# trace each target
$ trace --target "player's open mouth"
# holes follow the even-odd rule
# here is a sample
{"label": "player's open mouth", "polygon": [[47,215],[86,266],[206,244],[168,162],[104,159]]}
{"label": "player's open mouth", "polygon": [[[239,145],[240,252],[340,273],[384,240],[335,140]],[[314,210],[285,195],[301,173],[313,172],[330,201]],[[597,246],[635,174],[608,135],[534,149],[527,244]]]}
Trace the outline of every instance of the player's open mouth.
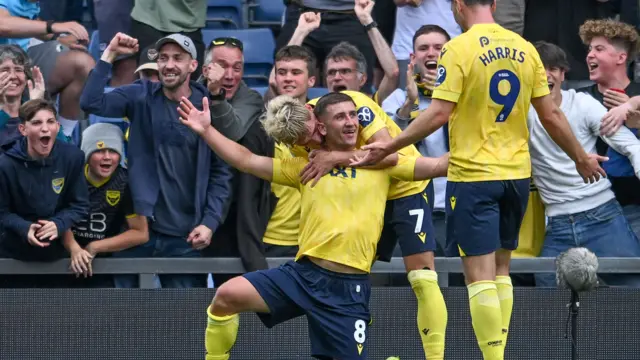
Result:
{"label": "player's open mouth", "polygon": [[548,82],[548,86],[550,90],[553,90],[555,84],[552,82]]}
{"label": "player's open mouth", "polygon": [[343,134],[347,136],[347,137],[351,137],[355,135],[356,131],[355,128],[348,128],[343,130]]}
{"label": "player's open mouth", "polygon": [[43,136],[40,138],[40,142],[43,147],[48,147],[51,143],[51,136]]}
{"label": "player's open mouth", "polygon": [[347,89],[347,87],[343,85],[336,85],[338,86],[334,86],[334,92],[339,92],[348,90]]}
{"label": "player's open mouth", "polygon": [[590,63],[588,63],[589,71],[591,72],[598,68],[600,66],[596,63],[592,62]]}
{"label": "player's open mouth", "polygon": [[433,60],[427,60],[425,63],[425,67],[429,70],[435,70],[437,67],[437,61]]}

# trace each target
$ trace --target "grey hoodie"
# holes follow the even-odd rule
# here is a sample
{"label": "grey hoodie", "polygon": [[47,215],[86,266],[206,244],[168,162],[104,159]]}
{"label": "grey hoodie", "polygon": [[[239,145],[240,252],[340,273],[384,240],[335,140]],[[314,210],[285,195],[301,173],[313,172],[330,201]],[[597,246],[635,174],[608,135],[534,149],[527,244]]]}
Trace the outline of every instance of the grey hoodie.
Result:
{"label": "grey hoodie", "polygon": [[234,95],[231,99],[210,106],[212,125],[219,131],[228,138],[234,141],[238,141],[243,138],[253,123],[259,119],[264,109],[263,99],[258,92],[250,88],[242,81]]}

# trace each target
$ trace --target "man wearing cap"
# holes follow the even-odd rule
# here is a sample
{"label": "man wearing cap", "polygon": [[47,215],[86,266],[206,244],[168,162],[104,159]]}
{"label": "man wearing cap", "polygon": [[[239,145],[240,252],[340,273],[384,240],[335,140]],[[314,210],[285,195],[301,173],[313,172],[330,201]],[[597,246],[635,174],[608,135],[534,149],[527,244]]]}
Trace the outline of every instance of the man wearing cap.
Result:
{"label": "man wearing cap", "polygon": [[138,79],[147,80],[154,82],[158,82],[159,80],[158,66],[157,64],[158,52],[155,48],[155,44],[144,49],[140,54],[139,61],[139,65],[135,71],[135,75],[136,75]]}
{"label": "man wearing cap", "polygon": [[[224,135],[248,148],[253,152],[265,156],[274,156],[274,142],[267,136],[258,120],[263,113],[264,105],[260,94],[246,85],[242,80],[243,74],[243,45],[240,40],[232,38],[215,38],[206,49],[202,80],[206,85],[210,93],[210,108],[212,124]],[[217,257],[240,257],[247,271],[252,271],[267,268],[264,252],[262,238],[272,211],[277,200],[271,190],[271,184],[250,174],[234,171],[233,194],[228,218],[216,233],[216,246],[212,246],[204,251],[206,256]],[[225,280],[224,276],[217,275],[213,277],[216,283]]]}
{"label": "man wearing cap", "polygon": [[87,216],[65,233],[63,243],[71,258],[71,270],[82,277],[73,285],[87,287],[113,287],[113,276],[104,274],[92,276],[92,259],[97,256],[102,256],[146,243],[149,237],[147,221],[146,217],[135,214],[128,184],[128,171],[120,165],[120,160],[123,156],[124,141],[122,130],[116,125],[105,123],[98,123],[89,127],[83,132],[81,148],[85,155],[84,175],[88,183],[90,207]]}
{"label": "man wearing cap", "polygon": [[[224,218],[227,201],[230,195],[231,173],[229,167],[210,150],[206,143],[179,122],[177,109],[181,96],[201,104],[202,98],[208,95],[207,88],[190,79],[198,65],[196,49],[190,38],[179,34],[173,34],[159,40],[155,45],[160,82],[156,83],[144,79],[104,94],[113,60],[119,55],[137,53],[139,48],[138,40],[119,32],[109,44],[95,68],[91,72],[81,97],[81,106],[85,112],[107,117],[127,117],[130,121],[128,156],[131,190],[135,213],[150,218],[149,242],[143,246],[117,253],[119,256],[200,257],[200,251],[210,245],[212,235]],[[206,287],[206,275],[168,275],[160,275],[160,281],[163,287]],[[135,286],[136,277],[130,277],[128,281],[116,281],[117,286],[127,287]]]}

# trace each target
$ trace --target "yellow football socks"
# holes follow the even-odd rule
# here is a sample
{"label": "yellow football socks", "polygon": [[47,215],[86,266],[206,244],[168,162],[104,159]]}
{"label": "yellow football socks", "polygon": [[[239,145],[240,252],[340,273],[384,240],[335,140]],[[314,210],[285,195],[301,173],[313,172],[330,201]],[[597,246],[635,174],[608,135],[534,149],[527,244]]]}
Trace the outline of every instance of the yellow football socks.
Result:
{"label": "yellow football socks", "polygon": [[504,349],[502,331],[502,316],[500,302],[497,289],[494,281],[479,281],[468,285],[469,302],[473,328],[480,348],[482,352],[484,360],[504,360]]}
{"label": "yellow football socks", "polygon": [[508,335],[509,326],[512,313],[513,305],[513,287],[511,279],[509,276],[496,276],[496,285],[500,302],[501,311],[502,315],[502,323],[503,343],[505,348]]}
{"label": "yellow football socks", "polygon": [[444,359],[445,344],[445,335],[448,317],[446,305],[437,280],[437,273],[431,270],[414,270],[409,272],[408,278],[413,290],[416,294],[418,306],[417,317],[417,322],[426,358],[430,360],[440,360]]}
{"label": "yellow football socks", "polygon": [[209,309],[207,309],[208,321],[205,336],[206,360],[228,360],[230,356],[230,352],[236,340],[239,324],[239,317],[237,314],[223,317],[218,317],[212,314]]}

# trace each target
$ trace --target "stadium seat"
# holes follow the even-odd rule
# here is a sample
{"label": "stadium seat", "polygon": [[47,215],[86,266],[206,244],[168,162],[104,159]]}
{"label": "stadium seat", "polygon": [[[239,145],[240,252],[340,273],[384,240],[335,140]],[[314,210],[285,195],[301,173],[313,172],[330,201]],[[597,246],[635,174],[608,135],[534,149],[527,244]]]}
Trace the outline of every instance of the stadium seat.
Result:
{"label": "stadium seat", "polygon": [[89,45],[88,51],[95,61],[98,61],[100,57],[102,52],[100,48],[100,43],[98,30],[96,30],[92,33]]}
{"label": "stadium seat", "polygon": [[249,4],[250,8],[250,25],[254,26],[275,25],[281,25],[283,15],[285,11],[285,6],[283,1],[275,0],[254,0]]}
{"label": "stadium seat", "polygon": [[314,99],[322,96],[328,93],[330,91],[326,88],[309,88],[308,91],[308,98],[310,99]]}
{"label": "stadium seat", "polygon": [[263,98],[269,88],[268,86],[265,86],[261,87],[252,87],[252,89],[260,93],[260,94]]}
{"label": "stadium seat", "polygon": [[235,29],[244,28],[244,21],[242,0],[207,0],[207,16],[206,20],[207,24],[207,28]]}
{"label": "stadium seat", "polygon": [[248,86],[253,87],[268,86],[268,79],[273,63],[273,56],[275,49],[275,40],[272,31],[266,28],[259,28],[257,29],[223,30],[202,30],[204,43],[208,46],[213,39],[220,37],[231,37],[242,41],[244,48],[245,67],[244,68],[244,79]]}

